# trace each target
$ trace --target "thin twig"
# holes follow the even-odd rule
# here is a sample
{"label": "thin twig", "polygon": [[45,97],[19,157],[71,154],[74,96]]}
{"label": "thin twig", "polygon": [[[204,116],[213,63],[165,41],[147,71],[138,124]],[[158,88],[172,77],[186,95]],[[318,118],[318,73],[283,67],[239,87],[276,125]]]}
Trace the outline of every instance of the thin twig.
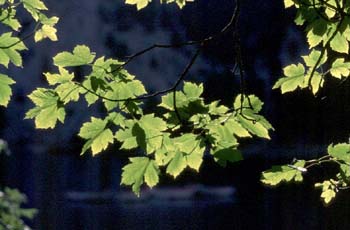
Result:
{"label": "thin twig", "polygon": [[203,45],[215,39],[223,34],[228,31],[231,27],[233,25],[236,23],[238,17],[239,5],[238,0],[235,7],[235,8],[231,17],[228,23],[218,32],[213,35],[210,36],[203,39],[198,40],[190,41],[174,44],[154,44],[128,57],[126,61],[121,65],[117,68],[111,71],[105,72],[108,74],[113,73],[120,70],[122,68],[129,64],[132,60],[150,51],[157,48],[180,48],[184,46],[199,45]]}
{"label": "thin twig", "polygon": [[154,93],[150,94],[148,94],[132,98],[116,99],[108,98],[104,96],[99,94],[92,90],[88,88],[81,83],[74,81],[75,84],[81,87],[90,93],[91,93],[100,98],[108,101],[115,102],[135,101],[143,100],[158,96],[172,91],[177,88],[177,87],[181,82],[190,69],[194,63],[200,52],[200,48],[199,50],[198,48],[195,54],[191,59],[189,63],[184,70],[175,83],[170,87],[164,90],[158,91]]}
{"label": "thin twig", "polygon": [[321,53],[317,61],[313,67],[308,80],[308,85],[311,89],[312,91],[312,84],[311,84],[313,76],[315,72],[318,67],[319,63],[320,64],[323,57],[326,52],[327,48],[332,40],[333,40],[337,33],[338,33],[342,23],[344,19],[344,17],[342,17],[337,26],[334,32],[330,37],[326,43],[321,51]]}
{"label": "thin twig", "polygon": [[38,27],[40,24],[41,23],[37,23],[34,29],[31,33],[27,35],[15,42],[10,45],[6,46],[0,46],[0,49],[8,49],[15,46],[20,43],[26,40],[31,37],[37,32],[38,28]]}

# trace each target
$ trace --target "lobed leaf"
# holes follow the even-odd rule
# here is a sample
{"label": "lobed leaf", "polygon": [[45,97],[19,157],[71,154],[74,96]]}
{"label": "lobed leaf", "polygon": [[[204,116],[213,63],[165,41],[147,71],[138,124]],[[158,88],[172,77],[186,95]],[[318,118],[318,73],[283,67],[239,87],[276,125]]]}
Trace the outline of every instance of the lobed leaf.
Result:
{"label": "lobed leaf", "polygon": [[333,145],[329,145],[328,148],[328,154],[333,157],[335,158],[343,161],[350,164],[350,144],[344,143],[339,143],[341,144]]}
{"label": "lobed leaf", "polygon": [[271,169],[263,172],[260,180],[265,184],[268,185],[275,186],[283,182],[291,182],[293,181],[297,182],[301,182],[303,179],[301,170],[298,170],[298,167],[303,168],[306,162],[302,160],[298,160],[293,166],[295,167],[293,167],[286,165],[273,166]]}
{"label": "lobed leaf", "polygon": [[87,65],[92,63],[95,57],[95,54],[91,52],[90,51],[89,47],[88,47],[84,45],[79,45],[74,48],[73,53],[66,52],[62,52],[58,54],[53,58],[54,62],[55,65],[61,67],[69,67]]}
{"label": "lobed leaf", "polygon": [[336,187],[332,181],[333,180],[326,180],[321,183],[316,183],[315,186],[317,188],[321,188],[322,190],[321,197],[325,203],[325,204],[329,204],[336,196]]}
{"label": "lobed leaf", "polygon": [[273,87],[273,89],[280,88],[281,88],[281,90],[282,94],[296,90],[299,86],[301,89],[304,85],[304,81],[305,69],[303,65],[301,64],[295,65],[293,64],[288,66],[283,69],[285,77],[281,78],[277,81]]}
{"label": "lobed leaf", "polygon": [[332,76],[340,79],[343,77],[348,77],[350,73],[350,62],[346,62],[345,63],[344,58],[337,58],[333,63],[331,68],[330,71],[330,72]]}
{"label": "lobed leaf", "polygon": [[9,32],[7,33],[3,33],[0,37],[0,64],[8,68],[9,63],[12,62],[15,66],[22,67],[22,58],[19,52],[20,51],[25,50],[27,49],[23,42],[18,38],[11,35],[13,34]]}
{"label": "lobed leaf", "polygon": [[0,74],[0,105],[6,107],[8,104],[12,95],[12,90],[10,86],[11,85],[15,83],[15,81],[10,78],[6,75],[2,74]]}
{"label": "lobed leaf", "polygon": [[92,151],[93,156],[101,152],[102,151],[107,149],[108,145],[114,143],[114,137],[112,132],[107,126],[108,120],[103,120],[98,118],[92,117],[91,122],[87,122],[83,124],[78,135],[83,138],[87,140],[87,141],[83,147],[81,154],[84,154],[90,147]]}
{"label": "lobed leaf", "polygon": [[35,124],[37,129],[42,129],[55,128],[57,121],[64,122],[65,116],[65,111],[63,107],[59,97],[55,91],[43,88],[39,88],[34,91],[28,96],[32,101],[35,105],[35,107],[26,113],[25,119],[35,119]]}
{"label": "lobed leaf", "polygon": [[144,182],[145,181],[148,186],[151,187],[155,186],[159,181],[159,169],[155,162],[146,157],[132,157],[134,158],[129,158],[130,162],[130,163],[123,167],[122,171],[123,169],[121,184],[127,185],[131,185],[132,187],[133,192],[138,196],[140,195],[140,188],[141,186]]}

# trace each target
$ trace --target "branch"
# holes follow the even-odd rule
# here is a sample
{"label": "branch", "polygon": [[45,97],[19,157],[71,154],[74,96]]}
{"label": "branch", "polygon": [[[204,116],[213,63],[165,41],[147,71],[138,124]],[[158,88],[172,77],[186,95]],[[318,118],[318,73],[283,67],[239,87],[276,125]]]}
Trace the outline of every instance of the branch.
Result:
{"label": "branch", "polygon": [[[213,40],[220,36],[226,32],[234,25],[236,25],[239,14],[239,8],[240,6],[239,1],[237,1],[233,13],[229,22],[217,33],[206,38],[199,40],[191,41],[175,44],[155,44],[136,53],[128,57],[128,59],[121,65],[114,69],[110,71],[104,71],[108,74],[118,71],[124,67],[128,64],[134,59],[156,48],[179,48],[185,46],[196,45],[200,45],[195,54],[192,58],[189,63],[184,70],[172,87],[164,90],[158,91],[154,93],[141,96],[133,98],[117,99],[108,98],[101,95],[86,87],[82,84],[78,82],[73,82],[83,88],[89,92],[102,99],[107,100],[112,102],[135,101],[148,99],[160,95],[167,93],[176,89],[190,69],[199,55],[201,47],[207,44],[208,42]],[[175,112],[178,116],[178,112],[176,108],[176,103],[174,106]],[[174,98],[176,99],[176,94],[174,94]]]}
{"label": "branch", "polygon": [[320,57],[318,59],[315,65],[314,65],[310,74],[310,78],[308,80],[308,85],[311,89],[312,91],[312,86],[311,84],[313,76],[317,68],[317,67],[320,63],[330,43],[339,31],[339,30],[344,19],[344,17],[342,17],[337,26],[334,32],[330,37],[326,43],[321,51]]}
{"label": "branch", "polygon": [[6,46],[0,46],[0,49],[8,49],[15,46],[16,45],[26,40],[32,36],[36,33],[40,24],[39,22],[38,22],[35,27],[33,31],[31,33],[27,35],[15,42],[10,45]]}
{"label": "branch", "polygon": [[184,46],[199,45],[203,46],[204,45],[209,42],[216,39],[218,37],[225,33],[236,23],[239,13],[239,1],[237,1],[232,15],[228,23],[218,32],[217,33],[203,39],[199,40],[190,41],[174,44],[154,44],[128,57],[126,61],[121,65],[117,68],[111,71],[106,71],[107,74],[113,73],[120,70],[120,69],[124,67],[128,64],[134,59],[154,49],[159,48],[180,48]]}
{"label": "branch", "polygon": [[173,103],[174,111],[177,117],[182,124],[182,120],[177,108],[176,103],[176,89],[181,82],[182,82],[184,78],[187,74],[191,68],[194,64],[198,57],[201,49],[199,47],[184,70],[177,80],[173,87],[169,89],[170,91],[173,90]]}
{"label": "branch", "polygon": [[132,98],[118,99],[114,99],[105,97],[88,88],[81,83],[74,81],[75,84],[79,86],[98,97],[105,100],[113,102],[119,102],[134,101],[143,100],[158,96],[172,91],[176,89],[183,79],[187,74],[195,62],[195,61],[199,55],[200,51],[199,47],[196,52],[182,73],[174,84],[173,86],[164,90],[158,91],[154,93]]}

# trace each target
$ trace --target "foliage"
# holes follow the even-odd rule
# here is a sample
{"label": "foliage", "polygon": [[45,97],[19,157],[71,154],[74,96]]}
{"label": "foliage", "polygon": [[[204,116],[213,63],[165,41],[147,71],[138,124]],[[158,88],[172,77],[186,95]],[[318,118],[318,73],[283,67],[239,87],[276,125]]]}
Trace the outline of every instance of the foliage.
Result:
{"label": "foliage", "polygon": [[6,187],[3,191],[4,192],[0,191],[0,230],[15,229],[31,229],[27,226],[26,226],[22,219],[24,218],[31,219],[35,216],[36,210],[34,209],[27,209],[21,208],[21,205],[26,202],[26,197],[16,189],[11,189]]}
{"label": "foliage", "polygon": [[[46,38],[48,38],[53,41],[57,40],[55,25],[58,21],[58,17],[53,17],[49,18],[44,12],[48,10],[44,3],[40,0],[0,0],[0,17],[1,31],[5,31],[0,36],[0,63],[3,67],[8,68],[10,63],[18,67],[23,67],[22,61],[21,52],[27,49],[24,41],[34,35],[35,42],[38,42]],[[0,229],[29,229],[22,220],[22,218],[32,219],[37,211],[33,209],[24,209],[20,206],[27,201],[24,194],[20,193],[18,190],[5,187],[3,191],[0,191]],[[13,34],[20,34],[22,25],[20,21],[17,17],[16,12],[21,7],[26,10],[33,19],[36,25],[33,32],[21,38]],[[5,74],[0,73],[0,106],[7,106],[12,95],[11,85],[12,85],[16,82]],[[0,152],[10,153],[7,147],[7,143],[0,138]]]}
{"label": "foliage", "polygon": [[[65,106],[80,99],[85,99],[87,106],[102,102],[105,108],[106,115],[101,118],[92,117],[90,121],[83,123],[79,133],[80,137],[86,140],[82,150],[82,155],[90,149],[93,155],[97,154],[104,150],[117,141],[121,143],[121,149],[132,150],[139,148],[144,152],[144,157],[130,157],[130,163],[123,168],[122,183],[126,185],[132,185],[134,193],[139,194],[140,187],[144,182],[151,187],[157,184],[159,175],[163,170],[168,174],[176,177],[187,168],[199,170],[205,150],[209,148],[211,154],[220,165],[241,160],[242,156],[238,149],[239,142],[237,138],[249,138],[253,135],[264,138],[269,139],[268,131],[273,128],[259,113],[262,108],[263,103],[255,96],[238,95],[229,108],[216,101],[207,104],[201,96],[203,92],[203,85],[184,81],[183,90],[164,92],[157,110],[162,112],[145,114],[141,100],[148,95],[144,85],[126,70],[123,62],[103,57],[96,58],[94,53],[87,46],[79,45],[71,52],[63,52],[56,55],[53,60],[58,69],[58,73],[44,73],[51,88],[38,88],[28,96],[36,106],[27,112],[26,118],[33,118],[37,128],[54,128],[58,121],[64,124],[65,112]],[[71,66],[85,66],[90,69],[90,73],[86,76],[82,82],[77,82],[73,74],[68,71]]]}
{"label": "foliage", "polygon": [[[36,209],[29,209],[21,208],[21,205],[26,202],[26,196],[18,191],[17,189],[13,189],[6,187],[0,190],[0,230],[15,229],[31,229],[23,223],[23,218],[32,219],[36,213]],[[4,153],[8,155],[10,152],[7,144],[4,140],[0,139],[0,154]]]}
{"label": "foliage", "polygon": [[[127,0],[125,1],[127,4],[136,5],[137,9],[139,10],[144,8],[153,0]],[[195,0],[160,0],[161,3],[174,3],[174,2],[181,8],[185,6],[186,4],[186,2],[192,2]]]}
{"label": "foliage", "polygon": [[[57,41],[55,25],[58,21],[58,17],[48,17],[44,12],[48,10],[44,3],[40,0],[0,0],[0,23],[3,26],[2,31],[7,31],[1,34],[0,35],[0,64],[6,68],[8,68],[10,63],[18,67],[23,67],[22,62],[21,52],[27,49],[24,41],[34,35],[35,42],[38,42],[46,38],[48,38],[53,41]],[[35,27],[31,33],[21,38],[13,34],[19,34],[22,27],[21,23],[16,14],[20,7],[24,8],[32,18],[35,23]],[[0,73],[0,106],[7,106],[10,100],[12,94],[11,85],[15,83],[9,76]]]}
{"label": "foliage", "polygon": [[[310,54],[302,57],[304,62],[286,66],[283,70],[284,76],[279,79],[273,87],[281,89],[282,94],[300,89],[309,88],[315,96],[321,89],[327,78],[332,77],[344,81],[349,77],[350,71],[350,63],[347,57],[343,55],[349,53],[350,31],[350,1],[345,1],[333,0],[329,1],[309,0],[298,1],[294,0],[284,0],[286,8],[294,6],[298,9],[295,21],[297,25],[306,25],[307,40],[310,48]],[[318,159],[314,159],[305,161],[305,166],[295,165],[273,166],[272,169],[262,173],[261,181],[266,184],[271,185],[276,185],[284,181],[288,182],[293,180],[298,181],[302,181],[302,173],[306,173],[308,168],[325,163],[338,164],[338,173],[334,177],[320,183],[316,183],[314,187],[322,189],[321,197],[326,204],[329,204],[335,197],[337,193],[341,190],[350,188],[350,144],[346,143],[328,146],[328,154]]]}
{"label": "foliage", "polygon": [[[65,123],[67,105],[85,99],[87,107],[99,103],[104,106],[104,115],[100,117],[91,117],[90,121],[83,122],[78,135],[86,141],[82,149],[81,154],[91,151],[93,155],[99,154],[118,141],[122,150],[142,153],[130,158],[130,163],[123,167],[122,184],[130,186],[138,196],[143,184],[152,187],[158,184],[162,172],[177,178],[186,169],[199,170],[205,154],[211,156],[219,165],[226,166],[227,162],[235,162],[243,159],[238,147],[240,139],[257,137],[270,139],[269,131],[273,130],[272,125],[260,114],[264,103],[254,95],[247,95],[244,90],[244,75],[240,49],[239,36],[235,32],[234,45],[236,56],[235,60],[240,74],[241,84],[241,93],[233,98],[230,106],[221,105],[219,101],[206,102],[202,96],[203,85],[183,80],[195,62],[203,46],[235,27],[239,16],[240,1],[236,1],[236,7],[229,23],[217,34],[200,40],[171,45],[154,45],[131,56],[125,62],[103,57],[98,57],[85,45],[77,45],[72,52],[65,51],[58,54],[52,60],[57,69],[56,73],[44,73],[49,87],[36,89],[28,96],[35,106],[26,113],[26,119],[34,119],[36,128],[41,129],[53,129],[60,123]],[[286,8],[294,6],[297,10],[296,24],[305,27],[309,50],[309,54],[302,56],[302,61],[286,66],[283,70],[283,75],[275,84],[273,88],[280,89],[283,94],[302,89],[309,89],[315,96],[319,93],[328,77],[332,77],[342,81],[348,77],[350,72],[350,63],[348,59],[350,35],[350,1],[328,0],[284,0]],[[16,8],[22,6],[37,23],[33,32],[35,42],[47,38],[57,41],[55,25],[58,21],[57,17],[50,18],[43,13],[47,8],[41,0],[0,0],[0,21],[11,30],[0,35],[0,64],[8,69],[9,63],[22,67],[21,51],[25,50],[24,38],[14,37],[12,32],[20,29],[21,25],[16,16]],[[127,71],[126,65],[134,59],[155,48],[170,48],[190,45],[197,47],[197,51],[191,59],[172,87],[152,93],[148,93],[142,82]],[[327,155],[317,159],[296,161],[291,164],[276,166],[262,173],[261,181],[267,185],[274,186],[284,182],[300,182],[309,168],[325,163],[334,163],[338,165],[339,173],[328,180],[315,184],[315,187],[322,188],[321,196],[327,204],[335,197],[338,191],[349,187],[350,171],[350,146],[346,143],[329,146]],[[7,106],[12,93],[11,86],[15,82],[6,75],[0,74],[0,105]],[[76,66],[87,68],[90,72],[79,82],[71,69]],[[156,97],[161,101],[149,112],[145,112],[143,100]],[[136,5],[138,10],[147,6],[152,0],[126,0],[127,4]],[[175,2],[181,9],[190,0],[160,0],[161,4]]]}

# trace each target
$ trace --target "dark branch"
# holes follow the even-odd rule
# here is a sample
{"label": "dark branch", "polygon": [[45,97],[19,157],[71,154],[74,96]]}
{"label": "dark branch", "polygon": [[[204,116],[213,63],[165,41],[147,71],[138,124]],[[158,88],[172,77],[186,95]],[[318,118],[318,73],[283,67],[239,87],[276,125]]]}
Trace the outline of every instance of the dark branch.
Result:
{"label": "dark branch", "polygon": [[185,46],[200,45],[204,45],[209,42],[219,37],[225,33],[236,23],[239,13],[239,1],[237,1],[235,8],[231,17],[229,21],[220,31],[215,34],[203,39],[199,40],[189,41],[176,44],[153,44],[153,45],[138,52],[128,57],[126,61],[121,65],[117,68],[111,71],[107,72],[108,73],[113,73],[120,70],[120,69],[124,67],[128,64],[134,59],[154,49],[159,48],[180,48]]}
{"label": "dark branch", "polygon": [[143,100],[158,96],[172,91],[175,90],[187,74],[195,62],[195,61],[199,55],[200,51],[199,47],[196,52],[182,73],[174,84],[174,85],[169,88],[164,90],[158,91],[154,93],[132,98],[118,99],[116,99],[108,98],[98,94],[94,91],[86,87],[81,83],[77,82],[73,82],[83,88],[89,92],[102,99],[113,102],[117,102],[136,101]]}
{"label": "dark branch", "polygon": [[27,35],[15,42],[7,46],[0,46],[0,49],[7,49],[11,48],[24,41],[30,38],[31,37],[37,32],[38,28],[38,27],[40,23],[37,23],[33,31]]}
{"label": "dark branch", "polygon": [[337,26],[335,30],[328,40],[324,46],[321,51],[321,53],[317,61],[313,67],[311,72],[310,74],[310,78],[308,80],[308,85],[311,89],[312,91],[312,86],[311,82],[315,72],[318,67],[318,66],[321,62],[322,59],[325,54],[328,47],[330,43],[334,38],[339,31],[339,30],[344,19],[344,17],[342,17]]}

